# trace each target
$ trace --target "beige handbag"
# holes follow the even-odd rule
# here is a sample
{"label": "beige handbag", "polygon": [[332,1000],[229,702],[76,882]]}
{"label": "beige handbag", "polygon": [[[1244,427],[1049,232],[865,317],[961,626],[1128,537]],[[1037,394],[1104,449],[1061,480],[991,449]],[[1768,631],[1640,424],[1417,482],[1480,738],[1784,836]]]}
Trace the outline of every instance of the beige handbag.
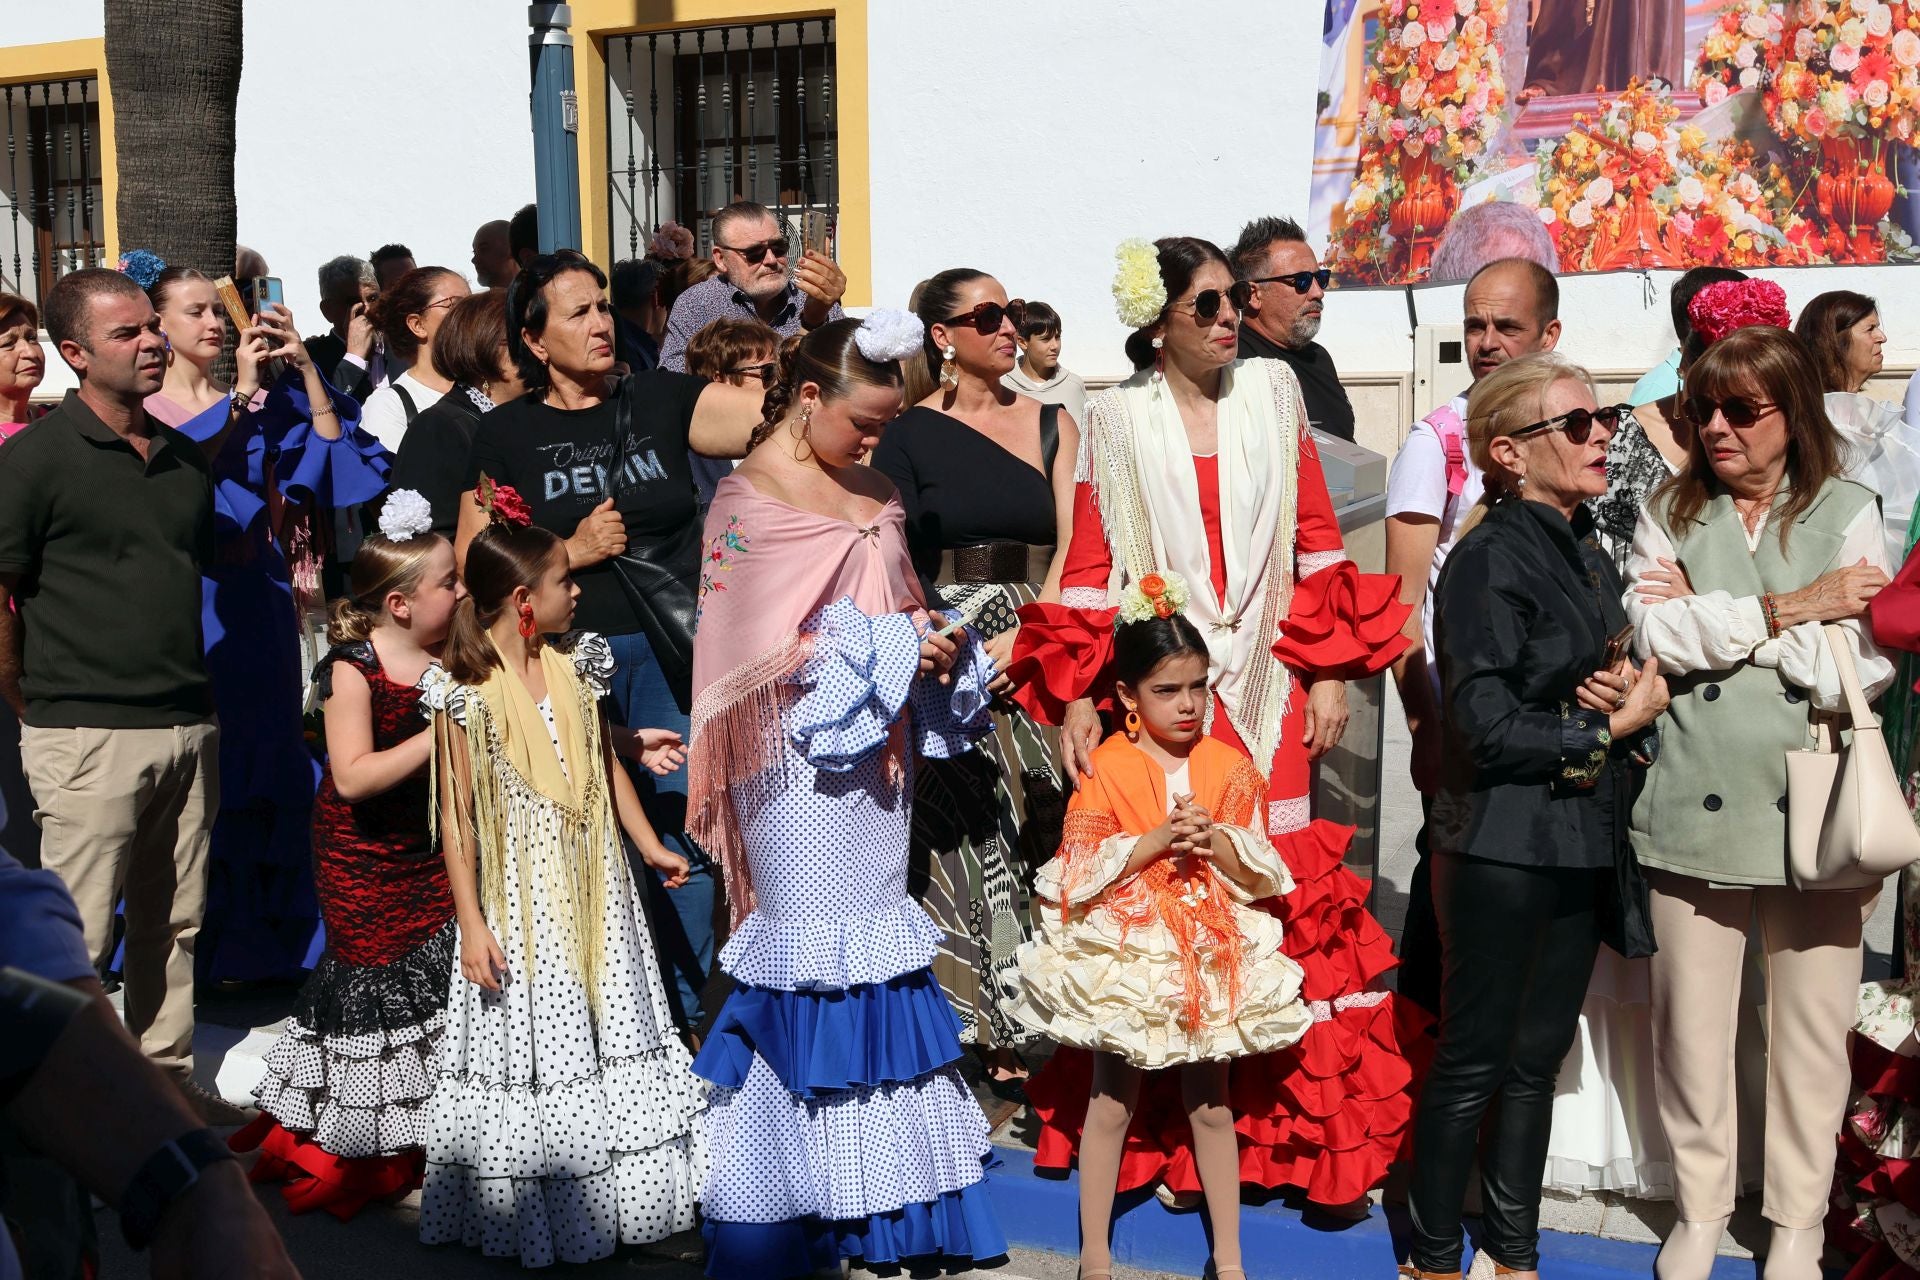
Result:
{"label": "beige handbag", "polygon": [[1886,876],[1920,860],[1920,832],[1907,805],[1877,719],[1873,715],[1858,676],[1845,630],[1830,623],[1822,629],[1841,682],[1852,727],[1851,741],[1842,745],[1829,717],[1811,711],[1816,747],[1786,752],[1789,872],[1796,887],[1805,890],[1834,890],[1878,887]]}

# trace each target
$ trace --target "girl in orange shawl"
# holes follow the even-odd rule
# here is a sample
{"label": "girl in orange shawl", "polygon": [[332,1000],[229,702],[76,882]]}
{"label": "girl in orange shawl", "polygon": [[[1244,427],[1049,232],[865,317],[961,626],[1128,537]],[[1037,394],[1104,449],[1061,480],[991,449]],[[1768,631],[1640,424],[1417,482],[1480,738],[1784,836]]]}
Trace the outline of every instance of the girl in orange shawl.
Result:
{"label": "girl in orange shawl", "polygon": [[1021,948],[1013,1014],[1059,1042],[1094,1051],[1092,1086],[1080,1147],[1081,1276],[1110,1276],[1109,1231],[1122,1154],[1144,1072],[1175,1067],[1193,1135],[1194,1159],[1210,1213],[1216,1274],[1240,1273],[1238,1143],[1228,1095],[1228,1060],[1291,1046],[1305,1034],[1312,1016],[1300,997],[1302,970],[1281,952],[1281,923],[1251,903],[1291,891],[1293,882],[1264,831],[1266,783],[1247,756],[1204,732],[1210,694],[1208,649],[1196,627],[1178,611],[1186,591],[1178,576],[1155,574],[1126,590],[1114,642],[1114,673],[1127,727],[1094,749],[1095,770],[1071,798],[1061,850],[1036,876],[1036,893],[1047,903],[1035,938]]}

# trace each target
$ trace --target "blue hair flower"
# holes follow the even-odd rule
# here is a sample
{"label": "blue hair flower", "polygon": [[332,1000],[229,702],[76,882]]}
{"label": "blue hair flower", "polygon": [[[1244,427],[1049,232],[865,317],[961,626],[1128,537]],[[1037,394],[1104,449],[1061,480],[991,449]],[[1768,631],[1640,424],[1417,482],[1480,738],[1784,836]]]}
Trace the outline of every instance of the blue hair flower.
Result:
{"label": "blue hair flower", "polygon": [[136,249],[121,254],[116,268],[130,278],[144,290],[150,290],[160,274],[166,269],[167,263],[152,251]]}

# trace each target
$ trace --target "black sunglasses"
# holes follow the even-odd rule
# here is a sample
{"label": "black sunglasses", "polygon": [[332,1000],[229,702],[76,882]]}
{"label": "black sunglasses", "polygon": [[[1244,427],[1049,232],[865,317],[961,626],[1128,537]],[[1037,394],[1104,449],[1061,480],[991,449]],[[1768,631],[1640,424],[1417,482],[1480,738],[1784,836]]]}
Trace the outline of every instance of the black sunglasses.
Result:
{"label": "black sunglasses", "polygon": [[1719,400],[1703,396],[1694,396],[1685,400],[1681,407],[1691,422],[1699,426],[1709,425],[1717,412],[1731,427],[1749,427],[1777,405],[1773,402],[1753,401],[1737,396]]}
{"label": "black sunglasses", "polygon": [[771,387],[777,378],[778,370],[777,362],[768,362],[726,370],[728,376],[744,377],[758,377],[763,387]]}
{"label": "black sunglasses", "polygon": [[1026,312],[1026,305],[1023,300],[1016,299],[1004,304],[989,301],[978,304],[967,312],[949,317],[942,323],[948,326],[967,324],[974,328],[976,332],[984,336],[991,336],[1000,330],[1004,321],[1010,319],[1017,330],[1024,324]]}
{"label": "black sunglasses", "polygon": [[1314,270],[1250,279],[1247,283],[1256,285],[1270,283],[1286,284],[1298,294],[1305,295],[1313,284],[1317,283],[1323,291],[1329,286],[1331,275],[1330,269],[1321,268]]}
{"label": "black sunglasses", "polygon": [[1586,444],[1596,423],[1607,428],[1609,432],[1616,430],[1624,415],[1630,412],[1630,405],[1607,405],[1594,410],[1578,408],[1569,412],[1531,425],[1511,433],[1510,438],[1517,439],[1533,434],[1551,430],[1564,430],[1571,442],[1577,445]]}
{"label": "black sunglasses", "polygon": [[1207,289],[1195,294],[1189,303],[1179,304],[1169,309],[1178,310],[1191,309],[1196,320],[1202,322],[1212,322],[1219,313],[1223,299],[1230,301],[1236,311],[1244,311],[1250,300],[1254,286],[1252,281],[1237,281],[1226,290]]}
{"label": "black sunglasses", "polygon": [[777,259],[783,259],[788,256],[790,248],[789,238],[782,236],[736,248],[731,246],[719,245],[721,249],[740,255],[749,265],[757,265],[770,254]]}

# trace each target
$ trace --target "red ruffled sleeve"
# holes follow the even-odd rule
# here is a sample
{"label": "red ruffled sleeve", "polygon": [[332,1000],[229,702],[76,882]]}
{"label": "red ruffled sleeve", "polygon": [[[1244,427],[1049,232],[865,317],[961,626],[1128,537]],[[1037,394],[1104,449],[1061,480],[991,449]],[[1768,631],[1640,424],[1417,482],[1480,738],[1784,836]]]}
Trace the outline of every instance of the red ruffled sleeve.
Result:
{"label": "red ruffled sleeve", "polygon": [[1910,554],[1894,579],[1873,598],[1869,605],[1874,640],[1880,647],[1920,654],[1920,554]]}
{"label": "red ruffled sleeve", "polygon": [[1101,710],[1110,711],[1114,694],[1109,670],[1114,651],[1113,632],[1114,609],[1078,609],[1038,602],[1023,606],[1017,611],[1021,624],[1006,671],[1016,684],[1010,696],[1039,723],[1058,726],[1063,722],[1066,705],[1083,697],[1092,697]]}
{"label": "red ruffled sleeve", "polygon": [[1338,523],[1312,437],[1303,435],[1299,470],[1298,567],[1302,572],[1274,650],[1281,661],[1316,678],[1356,679],[1386,669],[1411,642],[1401,630],[1413,607],[1400,602],[1398,575],[1364,574],[1345,556]]}
{"label": "red ruffled sleeve", "polygon": [[1402,629],[1412,607],[1399,600],[1399,575],[1362,574],[1350,560],[1344,560],[1319,571],[1295,586],[1290,612],[1273,649],[1281,661],[1316,678],[1358,679],[1386,669],[1411,642]]}

